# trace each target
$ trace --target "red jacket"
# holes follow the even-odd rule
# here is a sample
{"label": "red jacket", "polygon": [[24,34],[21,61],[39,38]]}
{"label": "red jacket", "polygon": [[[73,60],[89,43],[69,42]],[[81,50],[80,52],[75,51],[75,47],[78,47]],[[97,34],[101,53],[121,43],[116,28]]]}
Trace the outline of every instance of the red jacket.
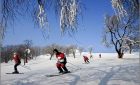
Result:
{"label": "red jacket", "polygon": [[56,53],[56,58],[61,60],[62,58],[63,60],[65,56],[64,53],[58,53],[57,55]]}
{"label": "red jacket", "polygon": [[13,60],[14,60],[16,64],[22,62],[20,60],[20,56],[17,54],[13,56]]}
{"label": "red jacket", "polygon": [[64,53],[59,52],[59,53],[56,54],[56,58],[58,59],[58,62],[63,63],[65,63],[66,65],[67,61],[67,60]]}
{"label": "red jacket", "polygon": [[84,60],[89,60],[87,56],[83,56],[84,58]]}

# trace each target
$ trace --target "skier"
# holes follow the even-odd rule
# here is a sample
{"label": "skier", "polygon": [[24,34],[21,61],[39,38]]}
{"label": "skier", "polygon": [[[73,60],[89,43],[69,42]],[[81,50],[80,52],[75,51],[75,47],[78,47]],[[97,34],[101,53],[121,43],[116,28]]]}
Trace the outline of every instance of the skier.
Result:
{"label": "skier", "polygon": [[90,54],[90,58],[93,58],[92,54]]}
{"label": "skier", "polygon": [[68,71],[67,67],[66,69],[66,65],[67,61],[65,56],[64,53],[59,52],[57,49],[54,49],[53,52],[56,56],[56,57],[58,60],[56,64],[57,69],[58,67],[59,73],[69,73],[71,71]]}
{"label": "skier", "polygon": [[85,63],[90,63],[88,57],[84,55],[83,58]]}
{"label": "skier", "polygon": [[30,56],[30,49],[26,49],[24,52],[25,59],[24,60],[24,66],[26,62],[27,64],[28,62],[27,60]]}
{"label": "skier", "polygon": [[14,58],[11,58],[15,61],[14,70],[16,70],[12,73],[19,73],[17,69],[17,66],[21,64],[21,62],[20,57],[18,53],[14,52],[12,57]]}
{"label": "skier", "polygon": [[101,54],[99,54],[99,58],[101,58]]}

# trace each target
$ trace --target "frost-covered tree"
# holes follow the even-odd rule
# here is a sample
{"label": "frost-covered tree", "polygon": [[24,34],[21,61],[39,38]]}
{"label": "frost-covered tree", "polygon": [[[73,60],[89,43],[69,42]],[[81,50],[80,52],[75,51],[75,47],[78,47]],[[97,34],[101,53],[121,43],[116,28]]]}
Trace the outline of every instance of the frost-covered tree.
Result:
{"label": "frost-covered tree", "polygon": [[105,30],[104,34],[103,41],[106,46],[112,46],[112,45],[114,46],[116,51],[118,54],[118,58],[123,58],[124,50],[125,52],[126,47],[128,47],[128,45],[126,43],[126,39],[129,39],[131,35],[133,32],[133,26],[131,20],[133,18],[129,18],[127,22],[125,23],[123,23],[123,21],[118,19],[118,16],[116,15],[111,16],[107,15],[105,17]]}
{"label": "frost-covered tree", "polygon": [[89,47],[89,53],[91,54],[93,50],[93,48],[91,47]]}
{"label": "frost-covered tree", "polygon": [[134,26],[130,29],[133,29],[131,35],[129,35],[126,39],[125,37],[126,43],[127,45],[130,50],[131,53],[132,48],[133,50],[135,46],[136,46],[140,47],[140,45],[138,45],[140,42],[140,37],[139,39],[140,35],[139,22],[140,22],[139,17],[139,5],[140,1],[139,3],[140,0],[112,0],[112,7],[114,8],[115,14],[116,14],[118,19],[122,21],[122,23],[126,24],[128,20],[131,22],[131,26]]}
{"label": "frost-covered tree", "polygon": [[84,49],[83,47],[79,47],[78,49],[80,53],[80,55],[81,55]]}
{"label": "frost-covered tree", "polygon": [[78,20],[78,16],[80,13],[80,8],[81,8],[80,4],[80,0],[1,0],[0,3],[0,14],[1,12],[0,19],[0,29],[2,33],[0,34],[2,35],[9,24],[13,24],[13,20],[14,22],[17,18],[17,17],[21,15],[23,18],[23,16],[32,17],[32,18],[36,25],[40,26],[41,28],[45,28],[47,27],[49,22],[47,18],[48,12],[47,13],[47,8],[53,7],[53,8],[58,16],[60,21],[60,26],[62,34],[63,33],[67,31],[73,31],[77,29]]}
{"label": "frost-covered tree", "polygon": [[91,46],[89,49],[90,58],[92,58],[92,54],[93,48]]}
{"label": "frost-covered tree", "polygon": [[125,47],[125,51],[128,52],[128,50],[130,54],[134,51],[138,51],[140,47],[140,34],[139,25],[135,25],[131,24],[131,30],[130,34],[126,37],[124,38],[124,42],[123,46]]}
{"label": "frost-covered tree", "polygon": [[139,17],[139,0],[112,0],[112,7],[113,7],[116,14],[117,16],[118,14],[119,19],[125,18],[128,17],[133,17],[134,19]]}
{"label": "frost-covered tree", "polygon": [[71,48],[69,46],[65,46],[64,49],[64,53],[67,54],[65,55],[69,57],[69,55],[71,52]]}
{"label": "frost-covered tree", "polygon": [[76,45],[71,45],[68,47],[70,51],[70,53],[72,53],[74,58],[76,58],[76,54],[75,56],[77,47]]}
{"label": "frost-covered tree", "polygon": [[[3,36],[2,36],[4,32],[3,31],[2,27],[0,27],[0,57],[1,57],[2,55],[1,50],[2,52],[2,44]],[[0,63],[2,60],[1,58],[0,58]]]}
{"label": "frost-covered tree", "polygon": [[33,44],[32,40],[24,40],[24,41],[26,48],[30,48]]}

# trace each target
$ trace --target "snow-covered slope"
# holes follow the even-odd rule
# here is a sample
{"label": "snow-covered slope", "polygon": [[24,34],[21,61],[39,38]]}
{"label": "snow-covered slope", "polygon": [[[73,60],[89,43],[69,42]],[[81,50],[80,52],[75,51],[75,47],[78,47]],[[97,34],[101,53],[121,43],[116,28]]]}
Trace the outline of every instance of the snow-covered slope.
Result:
{"label": "snow-covered slope", "polygon": [[[71,73],[62,75],[54,77],[47,77],[44,75],[51,74],[56,74],[58,73],[57,69],[55,65],[56,61],[55,57],[51,60],[49,60],[49,57],[51,56],[46,55],[42,55],[33,60],[30,60],[29,63],[26,64],[26,67],[20,66],[18,68],[21,73],[25,73],[23,74],[5,74],[13,71],[14,62],[11,61],[7,63],[2,63],[1,66],[1,85],[140,85],[140,68],[139,57],[138,53],[132,54],[126,54],[124,55],[124,59],[118,59],[116,53],[100,53],[102,54],[102,58],[99,58],[99,53],[93,53],[93,58],[91,59],[89,64],[84,64],[83,57],[78,54],[77,54],[75,59],[72,57],[67,57],[68,62],[67,65],[68,69],[73,72]],[[88,53],[82,53],[82,55],[88,55]],[[23,66],[23,61],[22,64]]]}

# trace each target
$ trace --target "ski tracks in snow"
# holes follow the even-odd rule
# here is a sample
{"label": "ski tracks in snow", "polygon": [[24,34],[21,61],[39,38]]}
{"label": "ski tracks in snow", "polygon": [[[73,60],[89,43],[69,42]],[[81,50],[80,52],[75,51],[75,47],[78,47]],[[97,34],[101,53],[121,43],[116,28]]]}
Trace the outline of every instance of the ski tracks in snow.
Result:
{"label": "ski tracks in snow", "polygon": [[[139,85],[140,84],[140,80],[139,82],[140,76],[138,74],[140,73],[139,70],[139,65],[136,63],[134,63],[130,65],[120,65],[112,66],[109,72],[107,72],[103,78],[101,78],[99,85],[117,85],[118,81],[120,84],[121,85]],[[123,81],[123,83],[120,82]]]}
{"label": "ski tracks in snow", "polygon": [[27,74],[29,75],[23,78],[19,78],[21,79],[16,80],[11,84],[9,85],[47,85],[47,83],[53,85],[77,85],[78,81],[80,80],[80,76],[72,73],[62,75],[54,77],[48,78],[50,77],[47,77],[43,76],[47,73],[34,73],[30,74]]}

